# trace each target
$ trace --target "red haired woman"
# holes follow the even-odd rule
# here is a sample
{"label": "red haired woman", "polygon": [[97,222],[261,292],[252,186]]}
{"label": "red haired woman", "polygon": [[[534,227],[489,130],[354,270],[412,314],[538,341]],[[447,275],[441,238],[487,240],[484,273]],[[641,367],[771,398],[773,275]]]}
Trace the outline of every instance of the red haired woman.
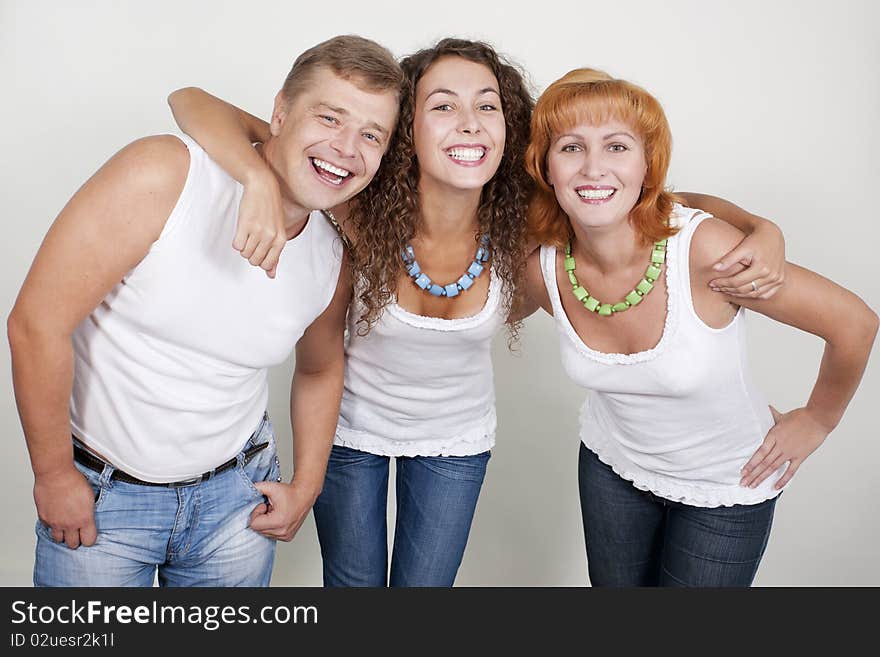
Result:
{"label": "red haired woman", "polygon": [[[645,90],[596,70],[578,69],[551,84],[536,104],[525,165],[538,185],[529,212],[529,229],[543,247],[529,258],[526,285],[527,311],[539,305],[556,318],[563,364],[573,382],[591,390],[580,415],[579,487],[591,583],[604,586],[748,586],[752,582],[767,543],[778,493],[839,421],[862,376],[878,326],[878,316],[854,294],[806,269],[788,264],[786,285],[770,299],[733,297],[710,290],[714,262],[742,239],[740,231],[700,210],[684,207],[665,187],[672,138],[661,105]],[[776,417],[747,377],[743,312],[746,308],[815,334],[826,340],[825,354],[813,392],[806,406]]]}

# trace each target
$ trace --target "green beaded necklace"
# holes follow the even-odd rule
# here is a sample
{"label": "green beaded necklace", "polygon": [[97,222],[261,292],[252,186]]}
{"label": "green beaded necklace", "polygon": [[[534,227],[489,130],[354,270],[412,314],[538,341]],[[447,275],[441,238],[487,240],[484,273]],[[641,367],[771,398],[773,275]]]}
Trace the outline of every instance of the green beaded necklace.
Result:
{"label": "green beaded necklace", "polygon": [[571,253],[571,245],[570,241],[566,244],[565,253],[564,268],[573,287],[573,295],[588,310],[602,316],[610,316],[615,313],[626,311],[631,307],[639,304],[644,296],[652,290],[665,262],[667,239],[664,238],[654,244],[651,256],[651,261],[641,281],[625,296],[624,300],[615,304],[603,303],[591,295],[579,282],[575,275],[575,260]]}

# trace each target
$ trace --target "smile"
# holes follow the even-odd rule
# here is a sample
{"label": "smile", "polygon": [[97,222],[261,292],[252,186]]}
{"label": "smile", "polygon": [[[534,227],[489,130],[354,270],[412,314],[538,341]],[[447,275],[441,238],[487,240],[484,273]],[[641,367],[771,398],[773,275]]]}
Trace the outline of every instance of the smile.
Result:
{"label": "smile", "polygon": [[481,163],[485,158],[488,149],[480,145],[461,145],[451,147],[445,150],[448,157],[458,164],[467,166]]}
{"label": "smile", "polygon": [[321,159],[310,157],[309,159],[314,169],[322,179],[335,185],[340,185],[351,175],[350,171],[341,168]]}
{"label": "smile", "polygon": [[588,202],[603,202],[609,200],[616,193],[616,189],[612,187],[600,187],[586,186],[584,187],[580,187],[575,190],[581,199]]}

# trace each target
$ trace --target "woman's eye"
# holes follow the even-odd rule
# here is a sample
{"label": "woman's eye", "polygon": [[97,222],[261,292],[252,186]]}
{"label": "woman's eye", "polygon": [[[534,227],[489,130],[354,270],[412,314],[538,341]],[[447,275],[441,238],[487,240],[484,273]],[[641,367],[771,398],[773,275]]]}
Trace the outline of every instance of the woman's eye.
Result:
{"label": "woman's eye", "polygon": [[479,109],[485,111],[494,111],[498,109],[495,105],[491,104],[484,104],[480,106],[479,105]]}
{"label": "woman's eye", "polygon": [[564,152],[576,152],[580,150],[579,146],[576,144],[567,144],[562,147],[561,151]]}
{"label": "woman's eye", "polygon": [[380,141],[378,136],[374,134],[370,133],[363,133],[363,136],[370,141],[377,143]]}
{"label": "woman's eye", "polygon": [[628,147],[622,144],[617,143],[615,144],[611,144],[608,148],[609,151],[614,152],[623,152],[629,150]]}
{"label": "woman's eye", "polygon": [[328,123],[334,124],[338,124],[340,122],[335,117],[327,115],[320,115],[321,119]]}
{"label": "woman's eye", "polygon": [[452,108],[451,104],[445,103],[434,107],[434,110],[443,111],[450,111]]}

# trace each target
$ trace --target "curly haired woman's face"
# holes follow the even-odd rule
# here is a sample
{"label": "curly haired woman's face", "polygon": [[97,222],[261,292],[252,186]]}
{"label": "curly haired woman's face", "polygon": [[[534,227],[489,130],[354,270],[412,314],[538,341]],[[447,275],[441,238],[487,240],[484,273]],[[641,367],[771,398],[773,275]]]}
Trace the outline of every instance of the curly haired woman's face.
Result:
{"label": "curly haired woman's face", "polygon": [[431,65],[417,83],[415,113],[413,124],[413,140],[421,174],[420,187],[427,183],[461,190],[480,189],[492,178],[499,167],[504,150],[506,131],[498,82],[490,69],[484,65],[452,56],[440,59]]}

